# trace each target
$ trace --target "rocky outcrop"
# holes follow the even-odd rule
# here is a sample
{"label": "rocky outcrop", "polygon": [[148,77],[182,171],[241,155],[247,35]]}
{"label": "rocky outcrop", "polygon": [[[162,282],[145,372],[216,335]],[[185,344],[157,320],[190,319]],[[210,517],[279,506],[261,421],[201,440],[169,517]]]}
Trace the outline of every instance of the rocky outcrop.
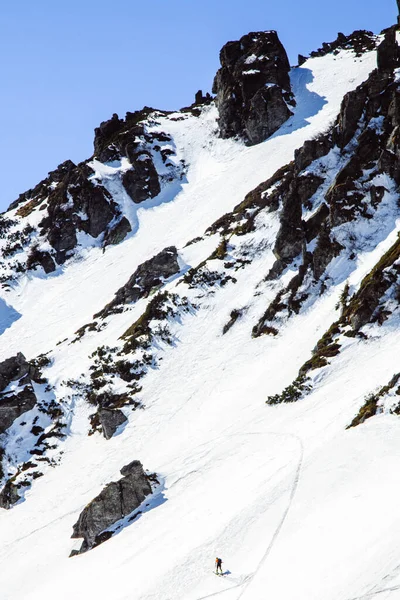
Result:
{"label": "rocky outcrop", "polygon": [[274,254],[278,260],[288,261],[294,258],[301,252],[305,237],[304,229],[302,219],[302,204],[296,188],[296,184],[294,181],[288,194],[284,197],[280,221],[281,225],[277,236],[274,248]]}
{"label": "rocky outcrop", "polygon": [[107,231],[104,240],[104,246],[111,245],[116,245],[123,241],[125,238],[132,230],[130,223],[126,217],[122,217],[118,222]]}
{"label": "rocky outcrop", "polygon": [[212,100],[212,98],[208,91],[204,97],[202,90],[198,90],[195,95],[195,100],[194,104],[197,105],[209,104]]}
{"label": "rocky outcrop", "polygon": [[[28,269],[42,268],[46,273],[50,273],[74,255],[82,242],[81,233],[87,234],[97,241],[92,244],[105,246],[120,243],[132,229],[128,218],[122,214],[120,196],[114,200],[100,171],[94,171],[97,163],[92,161],[108,162],[113,161],[116,169],[115,178],[119,180],[124,190],[136,205],[158,195],[165,186],[182,177],[185,168],[184,161],[176,160],[175,146],[172,137],[163,131],[153,131],[149,125],[154,117],[167,115],[146,107],[141,111],[127,113],[125,119],[120,119],[115,113],[110,120],[104,122],[95,130],[94,157],[77,165],[68,160],[61,164],[34,188],[20,195],[18,199],[10,205],[9,210],[16,210],[16,217],[27,218],[36,211],[35,225],[28,224],[23,230],[17,221],[10,219],[2,219],[0,238],[7,240],[0,244],[0,267],[7,267],[11,270],[10,279]],[[24,260],[21,250],[25,250],[25,262],[8,260],[18,254]],[[203,100],[208,103],[212,100],[208,94]],[[8,279],[3,274],[3,282]],[[85,240],[87,246],[91,240]]]}
{"label": "rocky outcrop", "polygon": [[108,441],[112,437],[120,426],[128,421],[127,417],[124,414],[121,410],[117,409],[107,409],[103,408],[98,410],[98,417],[102,431],[104,436]]}
{"label": "rocky outcrop", "polygon": [[280,219],[281,224],[277,236],[274,249],[274,254],[279,261],[286,263],[299,255],[303,248],[306,238],[311,239],[316,236],[317,232],[315,225],[315,221],[321,221],[327,216],[320,213],[306,226],[302,218],[303,207],[308,208],[312,206],[309,202],[324,180],[321,177],[311,174],[299,176],[293,176],[288,191],[283,197]]}
{"label": "rocky outcrop", "polygon": [[12,508],[22,497],[19,495],[17,486],[13,484],[9,479],[3,488],[0,493],[0,508],[8,510]]}
{"label": "rocky outcrop", "polygon": [[377,50],[377,66],[379,70],[387,70],[392,71],[399,66],[400,60],[400,53],[396,38],[397,27],[395,26],[386,30],[384,39],[378,47]]}
{"label": "rocky outcrop", "polygon": [[155,288],[160,285],[167,279],[180,271],[177,251],[175,247],[168,247],[150,259],[139,265],[136,270],[125,285],[117,291],[113,300],[103,309],[98,313],[94,315],[94,318],[104,318],[116,312],[121,312],[121,306],[135,302],[139,299],[147,296]]}
{"label": "rocky outcrop", "polygon": [[37,248],[39,247],[33,246],[30,251],[28,256],[26,265],[28,269],[34,269],[39,266],[43,268],[46,274],[56,271],[56,265],[51,255],[48,251],[42,251]]}
{"label": "rocky outcrop", "polygon": [[[35,405],[37,401],[32,384],[32,380],[35,376],[35,369],[29,364],[21,353],[17,353],[19,354],[0,363],[0,433],[4,433],[20,415],[32,409]],[[16,383],[14,390],[3,392],[12,382]]]}
{"label": "rocky outcrop", "polygon": [[216,102],[219,113],[219,130],[223,138],[241,136],[251,145],[262,142],[275,132],[292,114],[288,104],[294,106],[294,100],[291,90],[289,75],[290,67],[286,53],[275,31],[248,33],[238,41],[228,42],[220,52],[221,67],[216,75],[212,90],[216,95]]}
{"label": "rocky outcrop", "polygon": [[141,462],[136,460],[123,467],[120,472],[123,477],[119,480],[108,484],[97,497],[92,500],[83,510],[73,528],[72,538],[84,538],[80,550],[71,554],[79,554],[88,551],[112,535],[99,537],[123,518],[127,516],[140,507],[141,503],[152,493],[150,478],[144,471]]}
{"label": "rocky outcrop", "polygon": [[124,173],[122,179],[123,186],[130,197],[134,202],[138,204],[148,199],[156,196],[160,193],[161,188],[157,172],[150,154],[142,151],[139,151],[131,156],[131,160],[132,168]]}
{"label": "rocky outcrop", "polygon": [[72,250],[77,246],[77,232],[82,231],[96,238],[105,231],[108,225],[119,212],[108,191],[104,188],[93,184],[88,178],[91,172],[90,168],[85,164],[69,172],[58,186],[49,194],[47,208],[48,214],[39,224],[41,236],[45,236],[55,251],[55,260],[61,265],[70,255]]}
{"label": "rocky outcrop", "polygon": [[330,53],[336,54],[341,50],[353,50],[357,56],[361,56],[365,51],[373,50],[376,46],[378,37],[370,31],[362,30],[357,30],[347,36],[340,32],[338,34],[337,38],[333,42],[323,43],[321,48],[310,53],[310,57],[320,57]]}
{"label": "rocky outcrop", "polygon": [[133,113],[128,112],[125,119],[119,119],[116,113],[111,119],[102,123],[99,128],[95,129],[94,150],[94,157],[101,162],[118,161],[125,156],[129,161],[131,168],[125,171],[122,176],[122,183],[127,193],[135,203],[140,203],[159,194],[161,190],[161,178],[155,166],[153,155],[159,153],[162,161],[167,164],[168,156],[174,152],[168,149],[168,153],[164,153],[161,145],[172,141],[169,135],[162,132],[149,133],[143,122],[151,113],[156,112],[153,108],[146,107],[141,111],[137,111]]}
{"label": "rocky outcrop", "polygon": [[[400,270],[399,259],[400,261],[400,238],[391,247],[381,258],[371,271],[362,281],[358,291],[351,299],[343,312],[342,318],[343,322],[350,325],[356,331],[368,323],[374,321],[382,323],[387,318],[385,303],[390,304],[390,299],[392,298],[399,302],[400,298],[399,294]],[[387,293],[392,287],[392,294]]]}
{"label": "rocky outcrop", "polygon": [[[315,280],[318,280],[323,274],[326,268],[334,257],[338,255],[343,248],[337,241],[331,238],[330,229],[327,223],[323,222],[320,229],[315,250],[314,250],[312,258],[312,268]],[[326,206],[325,204],[321,206]]]}
{"label": "rocky outcrop", "polygon": [[[37,400],[31,380],[39,379],[40,373],[32,364],[28,363],[21,352],[16,355],[0,363],[0,434],[5,433],[13,424],[15,420],[23,414],[33,409],[37,405]],[[21,496],[18,492],[19,485],[14,484],[12,480],[3,481],[3,487],[0,492],[0,508],[9,509],[20,500]],[[0,480],[4,478],[3,465],[3,459],[4,449],[0,446]],[[8,390],[6,389],[13,383],[12,389]]]}
{"label": "rocky outcrop", "polygon": [[295,166],[298,173],[308,167],[313,161],[326,155],[330,150],[332,145],[329,136],[322,136],[311,140],[306,140],[301,148],[295,150]]}

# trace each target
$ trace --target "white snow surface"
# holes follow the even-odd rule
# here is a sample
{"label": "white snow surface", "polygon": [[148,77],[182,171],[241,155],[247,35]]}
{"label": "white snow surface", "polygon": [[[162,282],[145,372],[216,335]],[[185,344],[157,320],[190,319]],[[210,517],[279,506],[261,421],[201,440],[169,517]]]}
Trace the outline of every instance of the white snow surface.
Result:
{"label": "white snow surface", "polygon": [[[98,435],[88,436],[88,415],[93,411],[83,400],[76,403],[60,463],[35,482],[22,503],[0,514],[0,600],[164,600],[214,598],[254,600],[351,600],[357,598],[400,598],[400,470],[400,423],[397,416],[384,413],[354,429],[345,430],[370,391],[386,383],[399,368],[400,328],[393,322],[371,330],[368,342],[352,339],[335,360],[335,368],[322,373],[311,394],[297,404],[265,406],[265,398],[289,384],[323,332],[336,317],[335,306],[343,285],[334,286],[276,336],[251,339],[251,329],[275,294],[265,286],[264,294],[254,297],[255,288],[273,262],[272,252],[261,255],[232,283],[212,294],[204,293],[197,313],[184,315],[176,330],[176,346],[160,352],[163,361],[145,377],[140,398],[146,410],[130,413],[127,427],[109,441]],[[129,218],[137,220],[135,232],[124,242],[103,252],[97,248],[88,249],[54,275],[40,278],[27,275],[3,298],[1,360],[21,351],[29,358],[52,349],[53,364],[45,374],[58,390],[62,380],[84,373],[89,364],[88,356],[99,344],[112,344],[142,312],[145,302],[111,319],[103,332],[87,334],[75,345],[55,343],[70,337],[110,300],[139,264],[170,244],[177,245],[182,263],[193,267],[215,250],[215,235],[184,249],[186,242],[202,233],[212,222],[241,201],[247,193],[292,159],[295,148],[329,126],[338,113],[343,95],[363,81],[375,66],[375,51],[356,59],[350,50],[310,60],[291,72],[297,104],[294,116],[267,142],[249,149],[237,141],[217,139],[215,108],[207,109],[200,118],[161,117],[157,126],[173,135],[177,153],[189,166],[186,180],[172,194],[142,204]],[[104,544],[78,557],[67,557],[78,544],[69,537],[81,511],[109,481],[118,480],[120,467],[138,458],[147,470],[160,474],[162,485],[137,519]],[[350,282],[355,286],[396,238],[397,221],[377,247],[361,255]],[[261,216],[256,242],[271,247],[277,226],[276,216]],[[224,337],[221,332],[233,308],[248,307],[239,321]],[[225,576],[217,578],[213,573],[215,556],[222,556]],[[175,280],[166,285],[173,292]]]}

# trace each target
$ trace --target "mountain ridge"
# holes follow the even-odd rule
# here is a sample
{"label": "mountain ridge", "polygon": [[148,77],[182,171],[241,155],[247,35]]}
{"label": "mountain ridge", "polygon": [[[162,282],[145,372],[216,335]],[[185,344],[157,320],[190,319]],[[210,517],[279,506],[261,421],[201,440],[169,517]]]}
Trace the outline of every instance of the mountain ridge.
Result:
{"label": "mountain ridge", "polygon": [[[335,43],[291,71],[291,89],[297,102],[292,113],[264,143],[249,145],[245,138],[218,136],[221,115],[211,99],[182,113],[149,112],[143,126],[134,115],[122,121],[115,115],[96,130],[95,157],[81,167],[66,162],[2,217],[3,247],[20,242],[21,267],[3,267],[3,293],[6,312],[2,354],[24,351],[23,363],[40,365],[40,376],[31,384],[36,396],[36,406],[15,419],[3,439],[3,508],[12,508],[0,515],[9,546],[13,544],[12,525],[19,522],[17,544],[31,537],[34,544],[43,544],[48,526],[57,547],[52,558],[47,549],[24,569],[43,569],[43,561],[50,561],[58,575],[65,569],[76,574],[59,597],[78,593],[86,568],[93,574],[100,564],[118,574],[118,593],[110,580],[85,592],[127,598],[130,583],[123,564],[133,560],[137,598],[204,597],[225,589],[225,582],[209,581],[204,563],[209,552],[229,555],[243,596],[258,599],[266,588],[277,597],[292,597],[291,582],[280,583],[262,570],[265,545],[259,534],[261,526],[273,543],[287,514],[291,528],[278,543],[273,562],[287,550],[299,527],[288,512],[296,498],[314,497],[301,483],[320,473],[321,511],[330,503],[322,494],[329,474],[322,471],[319,454],[329,457],[334,481],[341,481],[341,443],[355,457],[352,438],[367,446],[367,434],[381,413],[391,437],[397,429],[395,362],[384,340],[397,341],[398,184],[398,131],[399,125],[397,28],[390,28],[379,38],[358,34]],[[122,465],[139,459],[162,483],[151,498],[149,510],[137,503],[142,517],[114,531],[107,520],[96,530],[104,544],[64,563],[73,549],[69,537],[82,509],[114,481]],[[49,597],[52,583],[30,572],[35,584],[2,581],[5,590],[15,598]],[[364,364],[379,364],[380,389],[364,410],[364,391],[371,391],[372,367],[362,382],[358,380]],[[343,391],[353,376],[355,392],[326,407],[321,397],[333,387]],[[10,373],[5,387],[7,396],[19,394],[24,381]],[[340,555],[335,545],[334,571],[350,593],[359,589],[338,571]],[[346,429],[359,410],[374,417],[365,426]],[[311,511],[303,514],[317,541],[320,518]],[[151,582],[144,564],[154,553],[160,571]],[[294,472],[298,473],[299,490],[288,499],[287,491],[293,489]],[[298,440],[304,445],[305,466],[300,469]],[[245,555],[253,543],[257,569]],[[368,464],[356,458],[366,477],[361,484],[367,486]],[[299,587],[300,597],[309,597],[310,583]],[[31,510],[39,521],[37,529],[30,528]],[[382,439],[373,446],[384,461]],[[178,548],[164,540],[178,535]],[[38,226],[41,244],[32,245]],[[6,221],[21,218],[19,229]],[[176,515],[183,516],[183,529],[177,524]],[[55,517],[48,522],[44,507]],[[203,490],[214,490],[209,501]],[[123,519],[131,512],[115,511]]]}

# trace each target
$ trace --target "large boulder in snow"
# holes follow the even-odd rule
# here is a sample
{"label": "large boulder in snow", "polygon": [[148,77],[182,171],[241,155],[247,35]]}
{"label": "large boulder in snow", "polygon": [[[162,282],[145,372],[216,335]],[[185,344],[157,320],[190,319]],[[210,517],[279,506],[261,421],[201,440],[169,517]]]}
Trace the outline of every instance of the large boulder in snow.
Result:
{"label": "large boulder in snow", "polygon": [[151,494],[152,490],[149,478],[144,471],[140,461],[135,460],[124,467],[120,471],[123,476],[120,480],[108,484],[97,497],[92,500],[83,510],[73,528],[72,538],[83,538],[83,542],[79,551],[71,554],[83,553],[97,545],[106,538],[106,536],[98,537],[119,521],[137,509],[147,496]]}
{"label": "large boulder in snow", "polygon": [[180,271],[177,249],[172,246],[166,248],[150,259],[139,265],[126,284],[116,292],[114,299],[108,304],[98,313],[94,315],[94,318],[104,318],[111,314],[120,311],[121,306],[135,302],[139,299],[147,296],[156,287],[162,284],[162,282]]}
{"label": "large boulder in snow", "polygon": [[220,53],[221,67],[216,75],[213,86],[213,91],[216,95],[216,102],[219,112],[219,128],[222,138],[243,136],[250,145],[262,142],[275,132],[292,114],[288,104],[294,105],[289,76],[290,67],[286,52],[275,31],[248,33],[239,40],[225,44]]}
{"label": "large boulder in snow", "polygon": [[113,409],[101,408],[98,412],[98,417],[104,436],[107,440],[112,438],[114,434],[121,425],[127,422],[127,418],[121,410],[117,409]]}

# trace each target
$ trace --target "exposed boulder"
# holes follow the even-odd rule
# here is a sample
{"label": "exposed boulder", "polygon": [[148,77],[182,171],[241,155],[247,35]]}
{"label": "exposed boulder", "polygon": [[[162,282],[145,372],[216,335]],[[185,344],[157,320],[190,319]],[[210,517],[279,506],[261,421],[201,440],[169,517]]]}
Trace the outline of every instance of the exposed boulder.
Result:
{"label": "exposed boulder", "polygon": [[212,90],[216,95],[216,102],[219,113],[219,125],[220,133],[223,138],[242,136],[250,146],[262,142],[275,132],[293,114],[287,104],[294,105],[289,76],[290,65],[285,51],[275,31],[248,33],[238,41],[227,43],[220,52],[221,67],[216,75]]}
{"label": "exposed boulder", "polygon": [[123,186],[130,197],[137,204],[154,197],[160,193],[161,189],[157,172],[151,157],[148,153],[139,151],[135,153],[132,152],[130,157],[132,168],[128,170],[123,174],[122,179]]}
{"label": "exposed boulder", "polygon": [[8,510],[19,501],[21,497],[18,493],[18,489],[9,479],[4,486],[0,493],[0,508]]}
{"label": "exposed boulder", "polygon": [[55,263],[51,255],[48,251],[40,251],[37,246],[32,247],[27,259],[27,264],[26,262],[27,269],[33,269],[40,265],[43,268],[46,274],[50,273],[55,271],[56,267]]}
{"label": "exposed boulder", "polygon": [[36,405],[37,399],[33,389],[27,385],[17,392],[9,394],[0,394],[0,434],[5,432],[20,415],[32,409]]}
{"label": "exposed boulder", "polygon": [[128,420],[122,411],[118,409],[107,409],[103,408],[98,410],[98,417],[104,436],[107,440],[111,438],[119,427],[123,424]]}
{"label": "exposed boulder", "polygon": [[[30,410],[35,406],[37,399],[32,386],[32,379],[37,376],[35,368],[27,362],[22,353],[16,355],[0,363],[0,434],[5,432],[20,415]],[[15,390],[3,392],[12,382],[16,382]]]}
{"label": "exposed boulder", "polygon": [[31,366],[26,360],[22,353],[19,353],[15,356],[7,359],[0,363],[0,391],[3,391],[9,384],[12,381],[18,380],[27,375],[31,372]]}
{"label": "exposed boulder", "polygon": [[123,241],[125,238],[132,230],[130,223],[126,217],[122,217],[118,222],[107,231],[105,237],[103,246],[112,245],[116,245]]}
{"label": "exposed boulder", "polygon": [[108,484],[97,497],[92,500],[83,510],[73,528],[72,538],[83,538],[83,542],[79,551],[72,554],[86,552],[103,541],[108,536],[99,536],[121,519],[127,516],[139,507],[146,497],[152,493],[150,478],[144,471],[141,462],[136,460],[121,468],[122,479]]}
{"label": "exposed boulder", "polygon": [[102,310],[94,315],[94,318],[104,318],[115,312],[120,312],[119,307],[131,303],[135,302],[140,298],[148,296],[151,290],[162,284],[163,280],[167,279],[180,271],[178,259],[178,254],[176,248],[172,246],[164,249],[159,253],[150,259],[139,265],[136,270],[125,285],[117,291],[113,300]]}

